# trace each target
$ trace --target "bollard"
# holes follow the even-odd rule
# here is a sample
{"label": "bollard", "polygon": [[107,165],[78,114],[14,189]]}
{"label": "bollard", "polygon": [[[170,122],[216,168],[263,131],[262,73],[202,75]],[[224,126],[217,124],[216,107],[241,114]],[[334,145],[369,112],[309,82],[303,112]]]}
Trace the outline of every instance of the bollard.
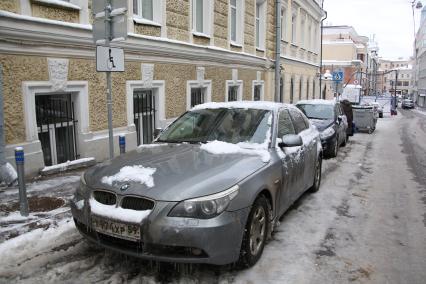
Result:
{"label": "bollard", "polygon": [[119,135],[119,140],[120,154],[124,154],[125,152],[125,136],[123,135]]}
{"label": "bollard", "polygon": [[23,216],[27,217],[29,214],[28,203],[25,184],[24,175],[25,177],[24,170],[24,152],[22,147],[16,147],[15,150],[15,158],[17,170],[18,178],[19,191],[20,209],[21,216]]}

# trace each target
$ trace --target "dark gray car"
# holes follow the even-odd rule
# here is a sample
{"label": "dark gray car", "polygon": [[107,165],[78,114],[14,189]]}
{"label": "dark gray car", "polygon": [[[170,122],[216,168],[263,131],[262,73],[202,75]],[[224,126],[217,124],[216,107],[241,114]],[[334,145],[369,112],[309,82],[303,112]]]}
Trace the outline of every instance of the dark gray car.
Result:
{"label": "dark gray car", "polygon": [[251,266],[260,258],[267,238],[277,220],[305,190],[318,191],[321,179],[321,144],[318,131],[297,108],[284,104],[261,102],[235,102],[231,103],[212,103],[198,106],[185,113],[162,132],[154,144],[146,145],[88,170],[82,177],[80,185],[71,204],[72,213],[77,227],[84,237],[106,248],[133,256],[160,261],[195,263],[207,263],[221,265],[239,261],[242,266]]}
{"label": "dark gray car", "polygon": [[324,153],[327,157],[336,157],[340,146],[345,146],[347,142],[348,136],[347,132],[348,124],[346,116],[344,115],[339,102],[332,100],[325,100],[318,99],[314,100],[309,100],[299,101],[296,105],[308,118],[317,128],[320,133],[320,136]]}

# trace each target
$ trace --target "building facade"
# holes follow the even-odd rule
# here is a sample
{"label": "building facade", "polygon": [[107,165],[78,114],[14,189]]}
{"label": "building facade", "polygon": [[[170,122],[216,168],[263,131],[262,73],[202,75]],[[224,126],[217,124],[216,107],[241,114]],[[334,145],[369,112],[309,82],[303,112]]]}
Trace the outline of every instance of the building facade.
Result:
{"label": "building facade", "polygon": [[[240,100],[274,100],[275,37],[275,0],[128,0],[127,28],[128,36],[126,40],[111,45],[125,49],[125,71],[112,74],[112,100],[115,153],[118,154],[118,135],[125,135],[127,151],[152,141],[155,128],[161,128],[198,103]],[[42,167],[85,157],[94,157],[100,162],[108,157],[108,129],[105,73],[96,72],[95,47],[92,37],[92,0],[12,0],[0,2],[0,62],[3,74],[3,86],[6,147],[7,159],[12,160],[15,146],[23,146],[25,153],[27,174],[36,174]],[[320,22],[324,14],[318,2],[306,0],[283,0],[279,21],[283,25],[281,37],[281,81],[280,99],[285,102],[295,102],[300,99],[319,97],[318,73],[319,69]]]}
{"label": "building facade", "polygon": [[331,73],[336,72],[343,72],[344,76],[342,83],[335,86],[335,92],[339,92],[347,84],[362,85],[362,95],[369,95],[374,89],[376,85],[375,76],[372,75],[377,68],[377,60],[378,48],[376,43],[367,37],[359,35],[353,26],[325,26],[323,29],[323,48],[322,71],[323,75],[327,70]]}
{"label": "building facade", "polygon": [[379,86],[383,94],[400,95],[407,97],[411,95],[413,91],[413,74],[412,59],[397,58],[399,59],[388,59],[380,58],[379,63],[379,70],[378,75],[380,79],[381,84]]}
{"label": "building facade", "polygon": [[421,107],[426,107],[426,6],[422,8],[420,26],[417,32],[414,44],[414,54],[413,79],[413,98],[417,105]]}

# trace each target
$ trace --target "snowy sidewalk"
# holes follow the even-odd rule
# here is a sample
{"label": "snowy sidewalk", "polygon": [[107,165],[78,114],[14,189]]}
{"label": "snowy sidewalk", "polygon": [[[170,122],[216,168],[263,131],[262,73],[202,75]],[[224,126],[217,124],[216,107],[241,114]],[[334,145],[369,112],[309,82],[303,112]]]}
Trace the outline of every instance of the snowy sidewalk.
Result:
{"label": "snowy sidewalk", "polygon": [[47,230],[62,220],[71,218],[69,203],[73,195],[75,188],[78,186],[81,172],[73,172],[71,173],[66,173],[56,176],[42,179],[28,183],[26,185],[30,214],[28,217],[21,217],[19,210],[19,190],[17,186],[10,188],[0,188],[0,246],[4,242],[38,229]]}

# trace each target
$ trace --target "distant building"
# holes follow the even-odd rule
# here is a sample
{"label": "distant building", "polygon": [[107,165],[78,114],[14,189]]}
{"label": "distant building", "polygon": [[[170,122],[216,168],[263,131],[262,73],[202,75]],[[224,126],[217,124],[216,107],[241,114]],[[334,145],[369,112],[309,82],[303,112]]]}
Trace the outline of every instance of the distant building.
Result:
{"label": "distant building", "polygon": [[340,87],[347,84],[362,85],[362,95],[368,95],[374,92],[376,84],[376,79],[374,75],[377,66],[378,46],[373,40],[371,47],[369,45],[370,39],[357,33],[354,27],[342,25],[344,26],[325,26],[323,29],[323,44],[322,75],[328,70],[332,73],[336,71],[344,72],[344,78]]}
{"label": "distant building", "polygon": [[[402,95],[408,97],[412,93],[413,85],[413,68],[411,59],[397,58],[399,59],[388,59],[380,58],[379,62],[379,69],[378,73],[379,79],[381,83],[379,86],[382,93],[395,94],[395,86],[396,88],[396,95]],[[398,79],[396,82],[396,76],[398,72]]]}

